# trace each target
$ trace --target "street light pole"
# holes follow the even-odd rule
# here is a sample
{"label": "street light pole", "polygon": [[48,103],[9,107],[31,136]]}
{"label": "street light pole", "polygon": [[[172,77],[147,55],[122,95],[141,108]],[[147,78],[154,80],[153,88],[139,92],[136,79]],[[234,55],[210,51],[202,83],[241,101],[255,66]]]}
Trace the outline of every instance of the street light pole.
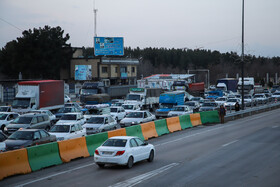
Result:
{"label": "street light pole", "polygon": [[242,47],[241,62],[241,68],[242,84],[242,110],[244,110],[244,0],[242,0]]}

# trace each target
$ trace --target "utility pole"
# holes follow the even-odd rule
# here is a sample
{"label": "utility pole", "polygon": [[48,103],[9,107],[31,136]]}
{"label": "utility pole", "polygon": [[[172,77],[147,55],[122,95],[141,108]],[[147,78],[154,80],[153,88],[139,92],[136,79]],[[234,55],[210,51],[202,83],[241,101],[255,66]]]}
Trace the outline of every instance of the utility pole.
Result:
{"label": "utility pole", "polygon": [[94,11],[93,9],[94,13],[94,37],[97,37],[97,13],[98,9],[95,9],[95,0],[94,2]]}
{"label": "utility pole", "polygon": [[242,84],[242,110],[244,110],[244,0],[242,0],[242,47],[241,62],[241,68]]}

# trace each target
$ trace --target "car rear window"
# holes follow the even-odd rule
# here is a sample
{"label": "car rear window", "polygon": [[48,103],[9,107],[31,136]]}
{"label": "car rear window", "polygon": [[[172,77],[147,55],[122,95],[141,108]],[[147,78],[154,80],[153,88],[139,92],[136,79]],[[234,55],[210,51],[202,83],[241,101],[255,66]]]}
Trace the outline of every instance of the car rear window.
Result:
{"label": "car rear window", "polygon": [[127,140],[125,139],[108,139],[107,142],[106,140],[102,146],[119,147],[125,147],[126,145]]}

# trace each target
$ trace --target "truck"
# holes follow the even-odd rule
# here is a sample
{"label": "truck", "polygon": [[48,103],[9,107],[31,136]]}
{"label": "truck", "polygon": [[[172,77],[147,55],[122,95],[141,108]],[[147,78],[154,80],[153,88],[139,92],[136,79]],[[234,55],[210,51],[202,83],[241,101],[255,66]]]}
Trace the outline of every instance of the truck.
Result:
{"label": "truck", "polygon": [[[244,77],[244,95],[251,95],[251,97],[254,93],[254,87],[255,83],[254,82],[254,78],[252,77]],[[239,94],[242,94],[242,78],[239,78],[238,85],[238,89],[237,87]]]}
{"label": "truck", "polygon": [[188,93],[194,96],[200,97],[204,97],[204,82],[201,82],[197,83],[189,83],[188,85],[189,89],[188,87]]}
{"label": "truck", "polygon": [[12,103],[12,111],[15,112],[22,113],[26,113],[32,110],[36,110],[40,109],[45,110],[49,110],[54,111],[59,109],[60,108],[64,107],[64,81],[60,80],[40,80],[36,81],[24,81],[18,82],[18,91]]}
{"label": "truck", "polygon": [[224,96],[224,92],[221,90],[212,90],[214,91],[209,91],[208,94],[209,95],[205,98],[208,99],[215,100],[220,97],[223,97]]}
{"label": "truck", "polygon": [[180,105],[184,105],[184,102],[185,92],[181,91],[175,91],[171,92],[166,92],[161,94],[159,98],[159,104],[160,108],[156,110],[156,111],[155,115],[158,120],[161,117],[168,117],[168,113],[170,112],[173,107],[173,106]]}
{"label": "truck", "polygon": [[110,84],[105,84],[104,81],[99,81],[97,82],[85,82],[82,86],[81,90],[80,91],[80,102],[85,105],[86,104],[98,104],[107,103],[113,98],[121,98],[125,97],[128,93],[130,88],[136,87],[136,85],[130,85],[112,86],[108,85]]}
{"label": "truck", "polygon": [[152,111],[153,110],[158,107],[159,103],[159,100],[160,94],[164,91],[160,88],[130,88],[130,91],[125,101],[125,104],[130,103],[135,103],[139,105],[141,109],[148,109]]}
{"label": "truck", "polygon": [[217,90],[228,91],[236,92],[237,90],[238,80],[234,78],[225,78],[217,80],[216,90],[217,88]]}

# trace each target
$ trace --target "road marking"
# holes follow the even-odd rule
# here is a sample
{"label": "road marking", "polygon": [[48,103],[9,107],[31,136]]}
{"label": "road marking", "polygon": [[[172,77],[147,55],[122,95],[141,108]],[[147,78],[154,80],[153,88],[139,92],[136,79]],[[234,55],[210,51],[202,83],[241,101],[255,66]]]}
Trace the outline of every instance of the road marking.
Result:
{"label": "road marking", "polygon": [[278,128],[280,126],[274,126],[271,128]]}
{"label": "road marking", "polygon": [[238,141],[239,140],[235,140],[226,144],[222,145],[222,147],[225,147]]}
{"label": "road marking", "polygon": [[178,163],[173,163],[171,164],[170,164],[160,168],[146,173],[132,178],[116,184],[109,186],[110,187],[127,187],[134,186],[140,183],[145,180],[149,179],[167,170],[171,169],[171,168],[176,166],[180,164]]}
{"label": "road marking", "polygon": [[96,164],[94,163],[90,163],[92,164],[89,164],[78,167],[65,171],[61,172],[55,174],[40,178],[39,179],[33,180],[29,182],[25,183],[15,186],[16,187],[22,187],[26,185],[27,185],[43,180],[56,176],[66,173],[74,171],[80,169],[94,165]]}

